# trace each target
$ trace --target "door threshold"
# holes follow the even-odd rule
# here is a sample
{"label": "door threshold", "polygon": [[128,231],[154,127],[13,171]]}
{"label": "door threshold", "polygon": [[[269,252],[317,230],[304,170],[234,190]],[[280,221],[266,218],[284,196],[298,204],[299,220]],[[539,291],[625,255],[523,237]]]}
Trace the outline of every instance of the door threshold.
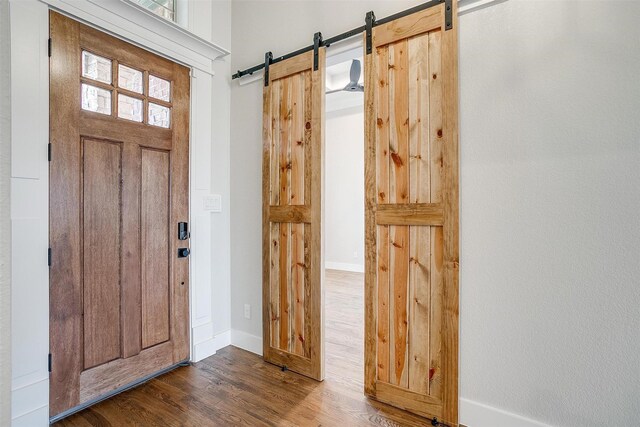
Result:
{"label": "door threshold", "polygon": [[49,423],[50,425],[60,420],[85,409],[102,401],[110,398],[125,391],[132,389],[152,379],[169,372],[179,367],[189,366],[189,358],[182,361],[165,368],[141,378],[135,381],[118,388],[110,392],[90,400],[67,410],[49,418]]}

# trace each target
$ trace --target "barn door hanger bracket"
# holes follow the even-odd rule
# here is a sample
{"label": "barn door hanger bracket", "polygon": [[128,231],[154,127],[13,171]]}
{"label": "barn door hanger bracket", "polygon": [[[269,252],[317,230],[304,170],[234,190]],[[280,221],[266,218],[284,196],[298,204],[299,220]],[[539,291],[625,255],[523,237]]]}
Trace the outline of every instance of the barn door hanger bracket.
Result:
{"label": "barn door hanger bracket", "polygon": [[371,54],[372,50],[372,30],[376,20],[374,12],[371,11],[366,14],[365,21],[366,43],[366,54]]}
{"label": "barn door hanger bracket", "polygon": [[453,24],[452,19],[453,21],[452,4],[452,0],[445,0],[445,30],[450,30],[453,28]]}
{"label": "barn door hanger bracket", "polygon": [[323,40],[321,32],[318,32],[314,34],[314,39],[313,52],[314,50],[313,59],[314,63],[313,70],[316,71],[318,70],[319,60],[319,48],[324,45],[323,44]]}
{"label": "barn door hanger bracket", "polygon": [[266,54],[265,52],[264,73],[264,87],[269,86],[269,67],[272,62],[273,58],[273,56],[272,52],[267,52]]}

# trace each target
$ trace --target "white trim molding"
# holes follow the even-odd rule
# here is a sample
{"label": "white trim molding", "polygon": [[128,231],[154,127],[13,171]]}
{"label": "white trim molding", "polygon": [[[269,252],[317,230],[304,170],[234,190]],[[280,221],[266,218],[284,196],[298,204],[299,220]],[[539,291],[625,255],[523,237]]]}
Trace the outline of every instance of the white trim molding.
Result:
{"label": "white trim molding", "polygon": [[502,3],[508,0],[460,0],[458,10],[458,15],[462,15],[470,12],[488,7],[497,4]]}
{"label": "white trim molding", "polygon": [[461,424],[470,427],[553,427],[547,424],[496,408],[482,403],[463,398],[459,398],[460,420]]}
{"label": "white trim molding", "polygon": [[325,261],[325,269],[329,269],[336,270],[352,272],[364,273],[364,265],[360,264],[348,263],[335,262]]}
{"label": "white trim molding", "polygon": [[213,336],[203,341],[194,343],[194,349],[192,359],[193,362],[197,362],[215,354],[219,350],[231,344],[231,329]]}
{"label": "white trim molding", "polygon": [[248,351],[256,354],[262,357],[263,351],[263,341],[262,337],[253,335],[243,331],[235,329],[231,329],[231,345]]}
{"label": "white trim molding", "polygon": [[143,8],[128,1],[122,0],[39,0],[55,9],[71,16],[112,35],[145,48],[168,58],[199,69],[208,73],[213,73],[211,62],[229,54],[229,50],[198,36],[177,24],[162,18]]}
{"label": "white trim molding", "polygon": [[10,198],[11,190],[11,62],[10,25],[9,8],[7,2],[0,2],[0,425],[10,425],[11,413],[11,303],[11,225],[10,219],[11,205]]}

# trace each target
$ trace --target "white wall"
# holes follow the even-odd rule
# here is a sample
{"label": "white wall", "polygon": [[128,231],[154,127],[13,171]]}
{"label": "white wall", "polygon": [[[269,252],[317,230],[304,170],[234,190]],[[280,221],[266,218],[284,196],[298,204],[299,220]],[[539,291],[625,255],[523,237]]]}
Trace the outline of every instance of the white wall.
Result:
{"label": "white wall", "polygon": [[[325,268],[364,272],[364,135],[364,106],[355,107],[326,112],[325,125]],[[327,109],[330,110],[331,98],[339,94],[330,94],[327,98]],[[345,95],[363,98],[363,93],[345,93]]]}
{"label": "white wall", "polygon": [[[460,20],[461,157],[461,421],[471,427],[549,425],[568,426],[637,425],[640,418],[640,256],[640,185],[640,87],[636,73],[640,68],[640,6],[637,2],[511,0],[463,15]],[[261,271],[261,83],[232,87],[231,110],[232,139],[231,160],[232,190],[232,327],[260,339]],[[361,24],[366,11],[373,9],[380,18],[420,2],[416,1],[361,2],[234,1],[232,31],[233,71],[259,63],[268,49],[276,56],[310,43],[315,30],[330,36]],[[254,307],[252,319],[242,318],[242,306],[247,302]]]}
{"label": "white wall", "polygon": [[10,26],[8,0],[0,0],[0,425],[8,425],[11,418],[10,414],[11,410],[10,400],[11,392],[11,354],[10,350],[11,330],[10,323],[11,301],[11,258],[10,253],[11,245],[10,204],[11,152],[10,137],[11,133],[10,124],[11,117],[10,100],[10,62]]}
{"label": "white wall", "polygon": [[636,425],[640,423],[640,153],[640,85],[637,78],[640,67],[640,3],[634,2],[514,0],[461,17],[460,81],[461,89],[461,396],[560,426]]}

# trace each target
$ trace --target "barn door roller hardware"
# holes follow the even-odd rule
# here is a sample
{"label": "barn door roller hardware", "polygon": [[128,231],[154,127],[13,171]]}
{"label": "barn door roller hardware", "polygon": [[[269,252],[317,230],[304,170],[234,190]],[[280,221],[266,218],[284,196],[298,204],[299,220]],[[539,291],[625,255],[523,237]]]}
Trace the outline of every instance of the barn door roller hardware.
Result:
{"label": "barn door roller hardware", "polygon": [[331,38],[323,39],[321,33],[318,32],[314,34],[314,41],[313,45],[308,46],[282,56],[274,57],[269,51],[265,56],[265,62],[243,70],[239,70],[232,75],[232,79],[237,79],[247,75],[251,75],[255,72],[264,69],[265,73],[264,85],[268,87],[268,66],[279,62],[313,50],[314,52],[314,70],[317,70],[318,64],[318,51],[320,47],[328,47],[332,44],[359,34],[366,31],[366,53],[370,54],[372,50],[372,29],[377,26],[390,22],[394,20],[444,3],[445,5],[445,29],[450,31],[453,27],[453,15],[452,0],[432,0],[430,1],[395,14],[378,20],[373,11],[367,13],[365,19],[365,25],[353,29],[340,34]]}
{"label": "barn door roller hardware", "polygon": [[372,30],[376,20],[374,12],[371,11],[366,14],[365,20],[366,34],[366,55],[370,54],[372,51]]}
{"label": "barn door roller hardware", "polygon": [[314,52],[314,63],[313,70],[316,71],[318,70],[319,54],[319,49],[322,44],[322,33],[318,32],[314,34],[314,44],[313,48]]}
{"label": "barn door roller hardware", "polygon": [[264,75],[264,86],[268,86],[269,84],[269,67],[272,62],[273,58],[272,52],[266,52],[265,55],[265,61],[263,65],[265,70]]}

